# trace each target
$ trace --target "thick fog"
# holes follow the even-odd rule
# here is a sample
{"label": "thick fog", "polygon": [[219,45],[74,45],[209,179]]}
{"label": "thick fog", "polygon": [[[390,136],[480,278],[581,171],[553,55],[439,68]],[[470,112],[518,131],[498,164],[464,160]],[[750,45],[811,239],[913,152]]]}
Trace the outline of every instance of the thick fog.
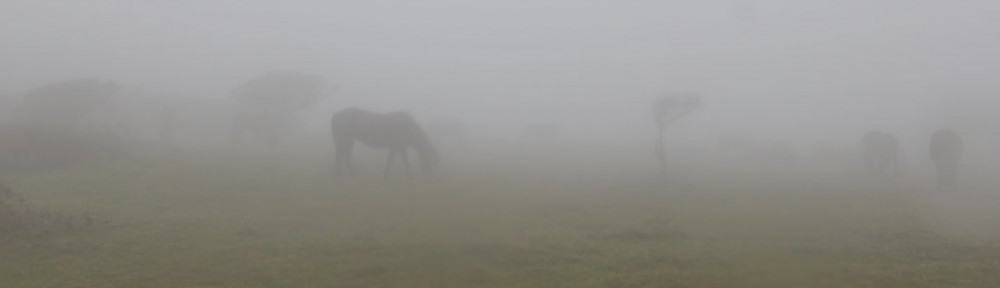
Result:
{"label": "thick fog", "polygon": [[1000,16],[999,0],[483,0],[161,0],[0,0],[0,287],[1000,287]]}
{"label": "thick fog", "polygon": [[[361,107],[377,111],[410,110],[422,123],[460,122],[473,140],[499,144],[525,137],[533,127],[548,126],[569,146],[634,151],[636,158],[649,151],[654,132],[650,106],[654,99],[682,91],[703,95],[703,108],[668,128],[668,141],[674,149],[705,147],[728,137],[785,145],[804,153],[820,146],[855,146],[862,133],[871,130],[892,131],[901,138],[906,152],[922,158],[927,136],[937,128],[954,128],[975,139],[967,145],[991,155],[991,136],[997,136],[993,107],[998,107],[1000,48],[1000,5],[990,1],[796,1],[742,0],[708,1],[544,1],[141,1],[5,1],[1,8],[0,87],[7,103],[16,103],[28,90],[50,83],[88,77],[112,81],[122,87],[117,93],[136,102],[172,103],[185,119],[176,133],[210,137],[212,124],[224,130],[233,89],[249,79],[273,71],[292,71],[324,77],[326,97],[298,114],[300,131],[286,137],[328,145],[328,115],[341,108]],[[140,109],[129,115],[150,116]]]}

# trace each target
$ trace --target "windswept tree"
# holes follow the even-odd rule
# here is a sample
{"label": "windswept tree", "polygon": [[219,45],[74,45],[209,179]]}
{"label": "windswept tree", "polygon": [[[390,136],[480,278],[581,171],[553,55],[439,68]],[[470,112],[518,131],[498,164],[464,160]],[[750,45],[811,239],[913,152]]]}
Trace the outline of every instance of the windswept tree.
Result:
{"label": "windswept tree", "polygon": [[660,98],[655,101],[652,106],[652,110],[657,131],[655,150],[661,173],[665,173],[667,164],[666,157],[665,141],[664,139],[667,126],[684,117],[702,106],[701,96],[695,93],[679,93]]}
{"label": "windswept tree", "polygon": [[236,103],[236,109],[234,117],[233,140],[237,141],[245,137],[251,137],[267,141],[273,145],[277,143],[283,132],[290,129],[296,115],[303,110],[320,101],[326,96],[324,92],[325,84],[322,76],[295,72],[271,72],[249,80],[232,91],[232,96]]}

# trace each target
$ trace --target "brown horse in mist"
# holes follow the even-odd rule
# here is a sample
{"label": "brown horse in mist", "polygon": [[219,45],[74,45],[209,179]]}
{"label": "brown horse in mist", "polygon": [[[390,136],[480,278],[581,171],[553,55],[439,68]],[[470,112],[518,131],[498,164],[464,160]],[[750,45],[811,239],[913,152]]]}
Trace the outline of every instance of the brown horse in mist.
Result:
{"label": "brown horse in mist", "polygon": [[355,142],[359,142],[371,148],[388,150],[388,156],[385,168],[385,178],[389,177],[391,169],[397,156],[400,158],[405,175],[412,180],[408,150],[413,149],[418,155],[424,172],[430,172],[436,165],[439,160],[437,152],[424,130],[408,112],[402,111],[387,113],[377,113],[357,108],[349,108],[336,112],[331,119],[331,129],[336,151],[335,172],[338,176],[346,174],[351,176],[355,174],[351,159]]}

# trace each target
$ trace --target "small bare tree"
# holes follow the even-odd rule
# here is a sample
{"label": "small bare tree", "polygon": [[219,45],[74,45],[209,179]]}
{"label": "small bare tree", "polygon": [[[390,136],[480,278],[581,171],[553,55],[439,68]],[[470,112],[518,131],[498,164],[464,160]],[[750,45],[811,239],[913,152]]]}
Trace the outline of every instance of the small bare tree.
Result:
{"label": "small bare tree", "polygon": [[654,119],[657,129],[655,151],[660,168],[661,173],[666,173],[666,165],[665,132],[666,127],[670,124],[682,118],[701,107],[701,96],[694,93],[679,93],[657,99],[652,106]]}

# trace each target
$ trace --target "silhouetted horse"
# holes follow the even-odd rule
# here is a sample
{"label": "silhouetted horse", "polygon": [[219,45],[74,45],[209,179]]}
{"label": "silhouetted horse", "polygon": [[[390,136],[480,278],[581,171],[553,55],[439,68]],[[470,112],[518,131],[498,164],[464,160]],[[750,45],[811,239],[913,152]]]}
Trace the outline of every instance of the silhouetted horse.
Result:
{"label": "silhouetted horse", "polygon": [[865,134],[863,137],[861,146],[864,159],[865,167],[871,171],[878,173],[885,173],[890,172],[899,173],[898,156],[899,145],[896,137],[891,134],[883,132],[872,131]]}
{"label": "silhouetted horse", "polygon": [[929,147],[929,153],[936,170],[938,184],[939,188],[953,188],[957,185],[958,179],[958,167],[963,155],[964,149],[962,139],[954,130],[948,129],[941,129],[932,134]]}
{"label": "silhouetted horse", "polygon": [[388,113],[376,113],[356,108],[349,108],[336,112],[331,118],[331,130],[336,150],[335,173],[339,175],[346,173],[350,176],[354,174],[351,158],[355,142],[359,142],[371,148],[389,150],[384,176],[388,177],[394,161],[397,155],[401,157],[403,168],[408,178],[412,178],[407,150],[411,148],[418,154],[423,170],[428,172],[434,168],[438,161],[438,154],[424,130],[408,112],[403,111]]}

